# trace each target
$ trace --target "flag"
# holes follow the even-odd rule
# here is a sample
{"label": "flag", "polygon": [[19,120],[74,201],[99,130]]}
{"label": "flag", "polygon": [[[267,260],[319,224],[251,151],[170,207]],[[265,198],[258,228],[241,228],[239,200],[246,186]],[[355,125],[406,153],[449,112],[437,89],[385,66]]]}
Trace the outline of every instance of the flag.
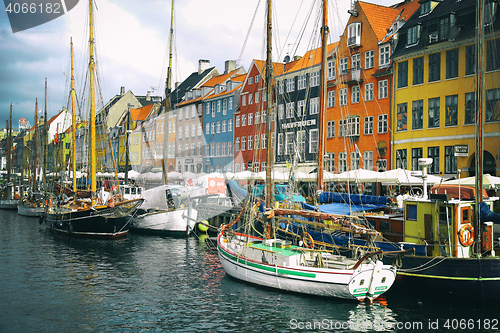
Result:
{"label": "flag", "polygon": [[57,145],[58,139],[58,134],[57,133],[55,134],[54,145]]}

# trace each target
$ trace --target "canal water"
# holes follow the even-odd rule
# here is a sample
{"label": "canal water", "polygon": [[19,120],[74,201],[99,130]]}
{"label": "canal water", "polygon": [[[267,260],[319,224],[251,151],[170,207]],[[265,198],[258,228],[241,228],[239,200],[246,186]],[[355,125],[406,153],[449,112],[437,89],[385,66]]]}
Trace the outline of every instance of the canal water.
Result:
{"label": "canal water", "polygon": [[22,217],[14,211],[0,210],[0,332],[247,332],[365,332],[380,331],[403,332],[479,332],[500,330],[498,308],[484,308],[468,305],[465,290],[463,303],[450,304],[445,301],[431,304],[408,300],[390,294],[371,305],[350,301],[306,296],[275,291],[239,282],[228,277],[221,266],[214,249],[196,237],[185,239],[142,235],[130,233],[126,238],[112,241],[69,238],[53,234],[38,223],[38,219]]}

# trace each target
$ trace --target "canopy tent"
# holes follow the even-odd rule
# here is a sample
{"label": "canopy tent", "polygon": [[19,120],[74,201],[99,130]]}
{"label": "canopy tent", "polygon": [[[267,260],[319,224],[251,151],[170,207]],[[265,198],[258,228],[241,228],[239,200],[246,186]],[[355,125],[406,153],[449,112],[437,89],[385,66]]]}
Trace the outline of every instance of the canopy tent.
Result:
{"label": "canopy tent", "polygon": [[[491,176],[490,174],[484,174],[483,177],[483,189],[499,188],[500,190],[500,177]],[[450,185],[450,184],[466,186],[470,186],[474,187],[475,185],[475,177],[468,177],[466,178],[456,179],[443,182],[443,185]]]}

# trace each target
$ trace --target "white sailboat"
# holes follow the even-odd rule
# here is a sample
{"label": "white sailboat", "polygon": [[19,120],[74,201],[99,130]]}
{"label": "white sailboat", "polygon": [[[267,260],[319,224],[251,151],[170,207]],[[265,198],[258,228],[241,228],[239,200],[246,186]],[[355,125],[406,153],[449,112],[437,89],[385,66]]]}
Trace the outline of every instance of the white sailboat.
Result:
{"label": "white sailboat", "polygon": [[[297,210],[286,211],[275,209],[268,210],[261,215],[256,209],[250,214],[243,217],[245,207],[254,205],[247,200],[246,204],[238,217],[228,225],[223,225],[217,239],[217,247],[220,260],[227,274],[237,279],[259,285],[281,290],[314,295],[371,301],[387,291],[395,281],[396,269],[393,265],[385,265],[377,256],[382,252],[378,251],[368,252],[359,258],[342,255],[339,250],[329,251],[314,249],[314,240],[305,233],[301,243],[294,245],[276,236],[279,219],[275,216],[286,215],[306,215],[323,220],[329,219],[336,224],[336,217],[325,214],[314,216],[314,212]],[[272,101],[272,75],[273,69],[271,55],[272,6],[270,0],[267,1],[267,48],[266,77],[267,101]],[[327,21],[327,1],[324,0],[322,34],[323,64],[326,60],[326,44],[328,32]],[[272,193],[271,163],[266,163],[266,193]],[[266,134],[269,142],[271,127],[271,103],[267,104]],[[318,189],[321,189],[322,171],[321,156],[318,156]],[[257,237],[252,234],[259,224],[264,224],[263,237]],[[322,69],[321,78],[321,96],[326,90],[326,75]],[[242,218],[243,231],[234,230],[233,226]],[[267,195],[265,207],[273,207],[272,195]],[[324,96],[320,101],[321,108],[320,117],[326,112]],[[267,149],[267,162],[272,161],[271,149]],[[353,230],[365,233],[371,233],[365,229],[357,230],[353,224]],[[321,135],[322,124],[320,120],[319,125]],[[353,247],[351,254],[356,252]]]}

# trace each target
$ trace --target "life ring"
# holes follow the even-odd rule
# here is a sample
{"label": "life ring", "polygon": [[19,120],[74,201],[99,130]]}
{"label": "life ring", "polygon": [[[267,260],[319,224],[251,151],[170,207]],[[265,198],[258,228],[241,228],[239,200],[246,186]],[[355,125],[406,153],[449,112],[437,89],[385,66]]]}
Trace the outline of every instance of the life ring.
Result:
{"label": "life ring", "polygon": [[302,235],[302,241],[305,247],[310,248],[314,248],[315,243],[314,240],[310,234],[306,232],[303,232]]}
{"label": "life ring", "polygon": [[467,247],[473,244],[474,240],[474,229],[472,225],[470,224],[466,224],[460,228],[458,235],[459,241],[462,246]]}
{"label": "life ring", "polygon": [[180,208],[184,208],[185,207],[183,203],[182,205],[181,203]]}

